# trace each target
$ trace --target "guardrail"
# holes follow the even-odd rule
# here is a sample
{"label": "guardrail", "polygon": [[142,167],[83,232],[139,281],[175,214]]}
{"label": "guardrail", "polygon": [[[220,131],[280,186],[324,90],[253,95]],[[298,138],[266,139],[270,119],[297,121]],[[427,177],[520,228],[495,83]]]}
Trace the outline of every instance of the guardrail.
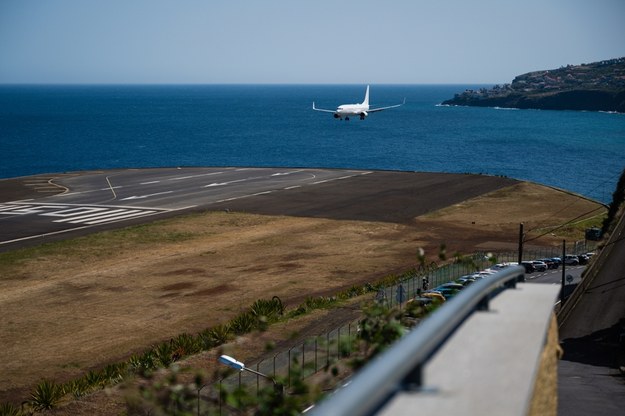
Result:
{"label": "guardrail", "polygon": [[473,284],[462,291],[451,301],[445,304],[403,338],[377,357],[354,376],[348,386],[341,388],[312,409],[311,415],[370,415],[399,391],[418,389],[423,383],[422,371],[425,364],[465,320],[475,311],[488,310],[490,300],[505,289],[516,287],[516,283],[524,281],[524,268],[519,266],[511,266]]}

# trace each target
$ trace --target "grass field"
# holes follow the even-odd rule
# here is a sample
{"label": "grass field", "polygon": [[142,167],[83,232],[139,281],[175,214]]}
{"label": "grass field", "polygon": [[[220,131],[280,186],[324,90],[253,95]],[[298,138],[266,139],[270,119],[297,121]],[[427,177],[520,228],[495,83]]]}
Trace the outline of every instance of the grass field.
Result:
{"label": "grass field", "polygon": [[[183,333],[195,333],[231,319],[258,299],[279,296],[287,306],[297,305],[308,296],[329,295],[348,287],[378,280],[389,274],[403,271],[415,266],[417,249],[422,247],[430,260],[436,260],[440,243],[446,244],[448,253],[507,250],[516,247],[519,223],[524,222],[528,237],[544,235],[530,243],[536,246],[554,246],[566,240],[583,239],[583,228],[600,223],[605,210],[601,205],[583,198],[536,184],[521,183],[403,223],[353,221],[256,215],[231,212],[207,212],[0,254],[0,308],[2,315],[0,334],[0,401],[22,402],[42,378],[63,381],[78,377],[88,371],[123,359],[150,346]],[[346,314],[318,311],[295,322],[281,323],[262,335],[264,341],[286,342],[294,333],[301,335],[344,322]],[[259,356],[258,339],[252,340],[243,337],[229,347],[242,359],[253,360]],[[212,365],[212,355],[208,353],[188,360],[207,369]],[[89,409],[85,414],[109,414],[88,406],[89,399],[83,399],[81,405]],[[104,403],[113,399],[100,393],[93,396],[94,403]]]}

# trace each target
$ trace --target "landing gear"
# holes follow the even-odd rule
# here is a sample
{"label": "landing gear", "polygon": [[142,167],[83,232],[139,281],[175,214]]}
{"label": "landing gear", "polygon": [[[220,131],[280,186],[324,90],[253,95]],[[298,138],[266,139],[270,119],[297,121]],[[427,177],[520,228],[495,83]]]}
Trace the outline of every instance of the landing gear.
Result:
{"label": "landing gear", "polygon": [[349,121],[350,119],[347,115],[345,118],[345,121]]}

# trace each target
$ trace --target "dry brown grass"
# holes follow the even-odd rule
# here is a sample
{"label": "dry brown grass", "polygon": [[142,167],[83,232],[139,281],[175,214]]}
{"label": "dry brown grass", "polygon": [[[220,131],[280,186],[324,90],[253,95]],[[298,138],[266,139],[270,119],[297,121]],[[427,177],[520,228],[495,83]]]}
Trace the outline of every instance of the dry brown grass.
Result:
{"label": "dry brown grass", "polygon": [[[236,213],[211,212],[78,239],[49,249],[30,251],[22,258],[10,252],[11,260],[0,260],[0,308],[2,312],[2,326],[0,330],[0,401],[26,397],[34,384],[44,377],[62,381],[80,376],[87,370],[126,358],[131,354],[184,332],[193,333],[229,320],[257,299],[278,296],[288,305],[296,305],[309,295],[329,294],[353,285],[377,280],[392,272],[406,270],[414,265],[417,247],[424,247],[427,254],[436,255],[440,243],[447,243],[448,251],[468,253],[480,249],[515,248],[519,222],[525,222],[527,230],[556,226],[586,212],[588,217],[603,212],[598,204],[569,194],[533,184],[522,183],[401,224],[253,215]],[[302,321],[293,327],[279,327],[263,336],[286,339],[284,332],[311,331],[315,325]],[[329,325],[343,317],[324,312],[313,315],[317,324]],[[553,245],[562,241],[558,233],[536,240],[537,245]],[[244,358],[253,354],[241,347]]]}

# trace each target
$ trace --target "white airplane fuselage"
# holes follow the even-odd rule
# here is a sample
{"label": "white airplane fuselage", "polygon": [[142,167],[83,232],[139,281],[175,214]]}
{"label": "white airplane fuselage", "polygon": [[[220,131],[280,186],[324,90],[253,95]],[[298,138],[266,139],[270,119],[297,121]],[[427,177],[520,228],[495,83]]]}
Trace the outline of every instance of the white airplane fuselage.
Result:
{"label": "white airplane fuselage", "polygon": [[359,104],[345,104],[339,106],[336,111],[334,115],[335,118],[347,118],[351,116],[359,116],[362,118],[367,117],[369,109],[369,105]]}
{"label": "white airplane fuselage", "polygon": [[333,118],[344,120],[342,119],[349,120],[351,116],[359,116],[362,121],[371,113],[401,106],[406,102],[404,98],[404,103],[390,106],[371,109],[369,105],[369,86],[367,86],[364,99],[362,103],[352,104],[344,104],[337,107],[336,110],[324,109],[316,108],[314,101],[313,104],[313,110],[322,112],[333,113]]}

